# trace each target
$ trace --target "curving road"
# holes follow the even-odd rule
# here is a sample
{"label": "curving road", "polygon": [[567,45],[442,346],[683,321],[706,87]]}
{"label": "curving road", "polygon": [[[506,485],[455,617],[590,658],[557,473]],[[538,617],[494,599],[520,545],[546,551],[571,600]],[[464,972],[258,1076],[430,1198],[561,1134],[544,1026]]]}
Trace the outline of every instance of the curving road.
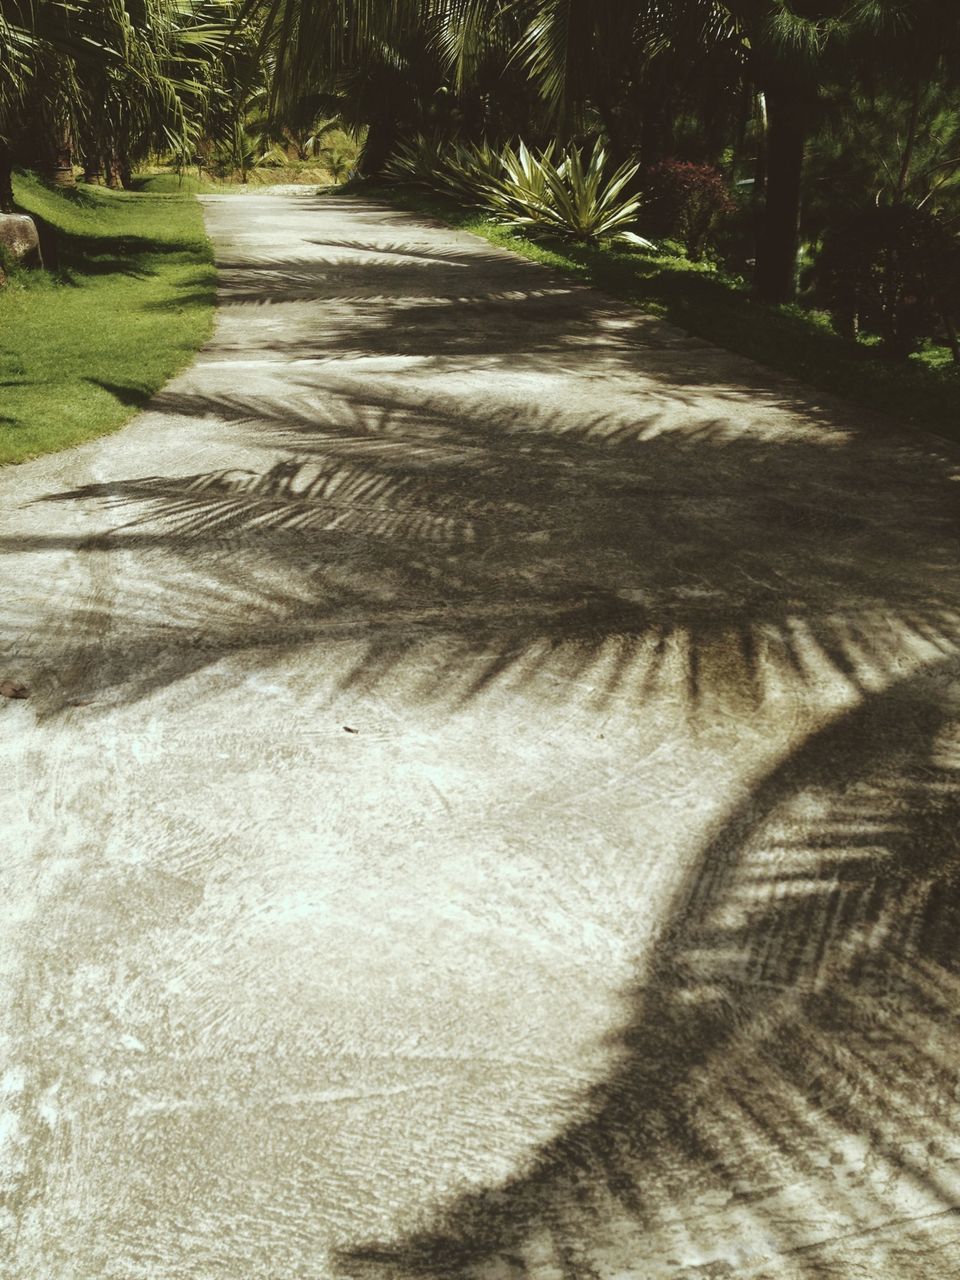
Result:
{"label": "curving road", "polygon": [[200,359],[122,433],[0,474],[2,674],[28,682],[32,697],[0,704],[4,786],[0,795],[0,1275],[14,1280],[639,1280],[960,1277],[960,453],[930,437],[910,436],[461,233],[351,197],[253,196],[204,201],[221,280],[218,327]]}

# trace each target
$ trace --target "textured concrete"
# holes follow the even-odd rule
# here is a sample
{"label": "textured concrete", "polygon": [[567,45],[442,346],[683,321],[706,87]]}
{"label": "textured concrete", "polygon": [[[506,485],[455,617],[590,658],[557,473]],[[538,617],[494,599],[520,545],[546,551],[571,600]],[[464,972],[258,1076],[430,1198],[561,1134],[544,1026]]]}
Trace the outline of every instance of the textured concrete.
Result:
{"label": "textured concrete", "polygon": [[250,196],[205,203],[222,275],[219,326],[199,361],[122,434],[0,474],[3,676],[30,683],[30,700],[1,703],[0,1005],[1,1275],[10,1280],[520,1280],[960,1276],[960,577],[957,536],[960,459],[946,444],[900,433],[467,236],[344,196]]}

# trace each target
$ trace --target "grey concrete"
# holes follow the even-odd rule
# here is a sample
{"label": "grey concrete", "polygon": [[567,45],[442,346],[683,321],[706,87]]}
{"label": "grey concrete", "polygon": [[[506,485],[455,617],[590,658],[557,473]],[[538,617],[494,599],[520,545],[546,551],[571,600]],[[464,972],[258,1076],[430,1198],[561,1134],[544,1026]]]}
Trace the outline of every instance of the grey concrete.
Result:
{"label": "grey concrete", "polygon": [[219,326],[198,362],[120,435],[1,474],[3,675],[31,684],[30,700],[3,703],[0,1130],[4,1200],[0,1274],[13,1280],[412,1280],[664,1280],[668,1277],[960,1277],[960,699],[957,451],[926,437],[912,438],[464,235],[353,198],[250,196],[205,203],[222,275]]}

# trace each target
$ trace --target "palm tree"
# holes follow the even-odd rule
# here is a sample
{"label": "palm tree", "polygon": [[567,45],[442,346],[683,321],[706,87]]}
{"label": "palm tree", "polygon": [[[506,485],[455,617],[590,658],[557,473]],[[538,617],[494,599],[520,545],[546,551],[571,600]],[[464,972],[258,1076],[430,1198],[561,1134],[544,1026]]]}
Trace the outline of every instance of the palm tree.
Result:
{"label": "palm tree", "polygon": [[109,182],[119,186],[129,175],[131,164],[153,150],[181,146],[197,131],[211,88],[210,67],[225,46],[230,10],[223,0],[40,0],[9,0],[0,16],[0,208],[13,208],[11,171],[18,152],[63,185],[73,185],[73,151],[78,142],[89,174],[105,170]]}
{"label": "palm tree", "polygon": [[[825,84],[871,74],[909,81],[916,95],[925,82],[956,74],[960,44],[960,7],[950,0],[628,0],[247,0],[242,16],[257,20],[276,58],[274,96],[290,101],[317,86],[342,88],[340,107],[371,127],[370,162],[374,168],[415,116],[421,129],[438,92],[430,51],[436,51],[451,83],[446,107],[457,109],[491,42],[507,46],[506,64],[524,68],[536,85],[555,134],[573,132],[590,108],[599,113],[615,153],[636,152],[648,163],[669,150],[670,125],[694,95],[693,78],[713,86],[714,100],[729,103],[748,90],[759,103],[762,193],[756,245],[755,292],[762,300],[779,304],[795,296],[805,151],[822,118]],[[911,147],[904,154],[904,181],[910,169]]]}

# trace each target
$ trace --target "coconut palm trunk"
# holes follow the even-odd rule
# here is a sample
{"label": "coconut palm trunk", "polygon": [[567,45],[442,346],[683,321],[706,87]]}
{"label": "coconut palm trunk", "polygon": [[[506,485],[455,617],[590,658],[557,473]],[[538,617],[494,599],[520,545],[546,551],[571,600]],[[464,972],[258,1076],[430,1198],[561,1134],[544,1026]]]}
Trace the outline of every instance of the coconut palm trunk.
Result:
{"label": "coconut palm trunk", "polygon": [[754,288],[757,298],[770,303],[785,303],[796,296],[803,160],[807,133],[805,96],[792,85],[772,84],[765,87],[766,120],[765,157],[765,204],[758,238],[756,271]]}
{"label": "coconut palm trunk", "polygon": [[13,157],[12,153],[6,145],[0,144],[0,213],[9,213],[14,211],[15,204],[12,183]]}
{"label": "coconut palm trunk", "polygon": [[72,188],[76,186],[76,182],[73,166],[73,144],[69,126],[61,125],[56,128],[51,149],[50,175],[55,185],[65,188]]}
{"label": "coconut palm trunk", "polygon": [[103,181],[103,172],[101,159],[94,155],[84,157],[83,164],[83,182],[92,185],[102,185]]}

